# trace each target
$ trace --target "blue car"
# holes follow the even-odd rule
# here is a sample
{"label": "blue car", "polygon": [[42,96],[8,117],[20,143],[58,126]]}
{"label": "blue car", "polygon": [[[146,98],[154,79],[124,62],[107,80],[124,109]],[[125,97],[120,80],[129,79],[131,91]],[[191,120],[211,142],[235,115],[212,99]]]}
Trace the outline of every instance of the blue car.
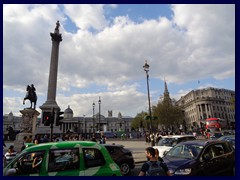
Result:
{"label": "blue car", "polygon": [[235,135],[226,135],[222,136],[216,140],[224,141],[227,141],[232,144],[232,145],[235,149]]}
{"label": "blue car", "polygon": [[206,176],[229,175],[235,175],[235,151],[231,144],[227,141],[207,140],[195,140],[189,141],[181,142],[171,149],[171,150],[167,152],[163,158],[173,176]]}

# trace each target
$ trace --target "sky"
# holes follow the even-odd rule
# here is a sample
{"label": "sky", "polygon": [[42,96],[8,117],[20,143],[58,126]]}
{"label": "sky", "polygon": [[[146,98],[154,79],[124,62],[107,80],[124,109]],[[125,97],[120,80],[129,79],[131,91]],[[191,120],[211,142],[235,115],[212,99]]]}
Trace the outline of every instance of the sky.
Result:
{"label": "sky", "polygon": [[163,95],[164,91],[164,82],[166,81],[171,98],[178,100],[192,90],[210,87],[229,89],[235,91],[235,4],[229,4],[126,4],[60,4],[42,4],[38,5],[18,4],[3,4],[3,115],[11,112],[16,116],[22,115],[19,111],[30,106],[29,100],[25,105],[21,104],[26,93],[26,85],[35,84],[38,99],[36,109],[41,113],[39,106],[46,102],[48,85],[49,71],[52,44],[50,34],[55,28],[58,19],[60,23],[60,31],[63,40],[60,44],[59,52],[57,88],[56,100],[62,112],[70,106],[74,113],[74,117],[81,116],[92,116],[93,112],[92,104],[95,103],[95,114],[99,111],[98,99],[101,98],[101,114],[107,116],[107,111],[112,110],[113,116],[117,116],[120,111],[123,116],[134,116],[143,111],[148,111],[147,85],[146,74],[143,68],[146,60],[150,66],[149,75],[149,84],[151,105],[156,105]]}

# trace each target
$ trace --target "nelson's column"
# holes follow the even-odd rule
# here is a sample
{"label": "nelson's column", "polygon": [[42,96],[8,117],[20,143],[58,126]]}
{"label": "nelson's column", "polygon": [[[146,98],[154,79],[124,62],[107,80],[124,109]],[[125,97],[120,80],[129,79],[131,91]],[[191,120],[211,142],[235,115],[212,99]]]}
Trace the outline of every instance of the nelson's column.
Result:
{"label": "nelson's column", "polygon": [[53,132],[51,133],[61,133],[59,126],[57,128],[56,125],[55,127],[57,114],[60,112],[60,108],[57,103],[56,100],[57,79],[58,67],[59,47],[59,45],[62,40],[62,34],[59,33],[59,29],[60,25],[59,21],[57,21],[54,33],[50,33],[51,38],[52,42],[52,46],[51,57],[49,74],[48,89],[47,95],[47,99],[46,101],[40,108],[42,111],[41,125],[38,128],[36,134],[49,134],[50,130],[49,126],[45,126],[42,124],[44,121],[44,117],[46,113],[50,114],[51,112],[54,118],[53,128]]}

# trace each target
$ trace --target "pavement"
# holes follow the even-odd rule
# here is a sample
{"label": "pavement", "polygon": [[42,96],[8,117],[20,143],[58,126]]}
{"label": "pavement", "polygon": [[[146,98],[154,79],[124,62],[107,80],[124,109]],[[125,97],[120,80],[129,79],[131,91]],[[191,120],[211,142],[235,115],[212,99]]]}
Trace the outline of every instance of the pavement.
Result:
{"label": "pavement", "polygon": [[[145,152],[146,147],[149,147],[145,144],[145,140],[143,139],[129,139],[125,140],[117,139],[108,139],[106,143],[107,144],[111,144],[115,143],[116,144],[120,144],[124,146],[126,148],[132,151],[133,156],[135,161],[135,163],[142,163],[146,161],[146,157]],[[10,145],[14,145],[13,141],[5,141],[6,146],[3,150],[3,154],[5,154],[10,146]]]}

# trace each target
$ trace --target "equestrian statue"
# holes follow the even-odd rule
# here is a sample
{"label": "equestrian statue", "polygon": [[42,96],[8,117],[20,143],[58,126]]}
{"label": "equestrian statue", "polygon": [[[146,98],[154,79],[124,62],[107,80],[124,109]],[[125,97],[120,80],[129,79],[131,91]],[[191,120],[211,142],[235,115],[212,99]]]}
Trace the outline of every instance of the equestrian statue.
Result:
{"label": "equestrian statue", "polygon": [[32,103],[34,103],[34,105],[33,109],[37,108],[36,107],[37,98],[36,91],[36,90],[33,84],[30,85],[32,86],[27,85],[26,91],[27,91],[26,95],[23,101],[23,104],[25,104],[25,100],[29,99],[27,100],[29,100],[31,104],[30,109],[32,109]]}

